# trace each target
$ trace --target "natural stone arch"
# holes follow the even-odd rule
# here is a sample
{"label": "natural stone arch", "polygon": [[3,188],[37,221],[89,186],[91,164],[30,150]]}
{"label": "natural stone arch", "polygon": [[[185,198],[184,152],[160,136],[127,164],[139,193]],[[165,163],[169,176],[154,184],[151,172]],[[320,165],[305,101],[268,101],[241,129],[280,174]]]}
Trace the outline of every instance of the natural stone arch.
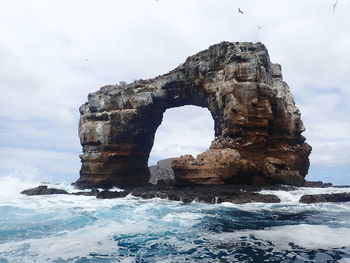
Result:
{"label": "natural stone arch", "polygon": [[[128,187],[145,184],[149,175],[147,160],[152,147],[155,133],[162,120],[163,114],[168,108],[190,105],[205,107],[210,111],[214,120],[216,138],[211,147],[214,154],[227,161],[209,171],[213,174],[218,173],[218,178],[207,182],[220,183],[279,183],[302,184],[309,165],[308,156],[311,149],[301,134],[304,129],[300,117],[300,113],[294,104],[293,98],[286,83],[282,81],[281,67],[270,62],[266,48],[261,44],[223,42],[188,58],[186,62],[171,72],[153,79],[136,81],[130,84],[122,83],[118,85],[103,87],[97,92],[88,95],[88,102],[80,107],[81,117],[79,127],[79,134],[83,148],[82,163],[80,178],[75,184],[79,187],[109,187],[113,186]],[[179,182],[188,183],[206,183],[205,178],[200,180],[192,180],[201,165],[198,161],[187,158],[174,163],[175,174],[179,175]],[[222,171],[226,178],[219,178]],[[193,175],[187,177],[187,170]],[[212,159],[204,156],[204,161]]]}
{"label": "natural stone arch", "polygon": [[[129,87],[124,84],[112,87],[118,93],[116,97],[109,97],[106,92],[102,97],[99,93],[95,99],[95,94],[89,94],[89,101],[90,107],[85,103],[81,108],[81,116],[79,133],[85,153],[81,156],[83,163],[80,180],[77,185],[88,186],[96,184],[103,187],[113,185],[124,186],[145,184],[148,180],[149,175],[148,168],[148,158],[153,145],[155,133],[162,121],[164,112],[168,109],[188,105],[198,106],[208,108],[214,120],[215,136],[220,135],[220,125],[222,117],[215,114],[217,110],[207,103],[212,100],[212,95],[207,95],[201,86],[191,86],[181,82],[163,87],[159,92],[155,91],[135,92],[139,87]],[[111,110],[96,110],[102,106],[110,108],[114,104],[117,108]],[[109,91],[112,89],[108,86],[104,88]],[[88,112],[87,117],[83,116],[84,112]],[[118,104],[123,107],[119,109]]]}

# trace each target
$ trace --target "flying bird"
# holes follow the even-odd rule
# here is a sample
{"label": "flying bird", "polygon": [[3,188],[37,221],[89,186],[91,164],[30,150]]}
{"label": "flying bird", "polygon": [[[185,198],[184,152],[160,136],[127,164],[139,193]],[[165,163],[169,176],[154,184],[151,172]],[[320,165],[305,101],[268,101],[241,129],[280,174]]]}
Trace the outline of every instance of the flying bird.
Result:
{"label": "flying bird", "polygon": [[338,1],[338,0],[333,4],[333,12],[335,12],[335,9],[337,5]]}
{"label": "flying bird", "polygon": [[244,13],[239,7],[238,9],[238,13],[244,14]]}
{"label": "flying bird", "polygon": [[257,26],[257,27],[260,31],[262,28],[262,27],[258,25]]}

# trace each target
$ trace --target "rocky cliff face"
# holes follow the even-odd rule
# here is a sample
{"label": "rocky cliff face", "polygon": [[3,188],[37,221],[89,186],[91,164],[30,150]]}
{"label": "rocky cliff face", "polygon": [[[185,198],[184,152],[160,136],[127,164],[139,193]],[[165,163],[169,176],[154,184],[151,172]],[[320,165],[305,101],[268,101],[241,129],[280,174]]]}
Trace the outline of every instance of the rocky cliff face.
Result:
{"label": "rocky cliff face", "polygon": [[304,130],[299,111],[295,105],[288,85],[283,81],[280,65],[271,63],[265,46],[260,43],[237,43],[223,42],[188,58],[181,66],[166,74],[149,80],[139,80],[132,83],[106,86],[88,96],[88,102],[81,106],[80,111],[79,135],[83,149],[80,178],[75,185],[82,188],[118,186],[123,187],[131,187],[147,183],[149,176],[147,162],[153,143],[156,130],[161,123],[165,109],[186,105],[193,105],[209,108],[215,123],[215,139],[208,150],[196,158],[185,156],[173,161],[172,165],[175,175],[175,179],[178,184],[226,184],[230,183],[269,184],[279,183],[297,185],[302,185],[309,166],[309,156],[311,149],[301,134]]}

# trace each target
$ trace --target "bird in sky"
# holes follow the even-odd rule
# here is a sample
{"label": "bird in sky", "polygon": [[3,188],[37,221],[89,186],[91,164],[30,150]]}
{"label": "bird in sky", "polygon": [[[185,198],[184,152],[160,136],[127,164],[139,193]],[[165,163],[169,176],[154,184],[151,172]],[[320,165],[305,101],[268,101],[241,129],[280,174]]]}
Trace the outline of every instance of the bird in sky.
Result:
{"label": "bird in sky", "polygon": [[333,4],[333,11],[334,13],[338,2],[338,0]]}
{"label": "bird in sky", "polygon": [[262,28],[262,27],[258,25],[257,26],[257,27],[260,31]]}
{"label": "bird in sky", "polygon": [[244,14],[244,13],[239,7],[238,9],[238,13]]}

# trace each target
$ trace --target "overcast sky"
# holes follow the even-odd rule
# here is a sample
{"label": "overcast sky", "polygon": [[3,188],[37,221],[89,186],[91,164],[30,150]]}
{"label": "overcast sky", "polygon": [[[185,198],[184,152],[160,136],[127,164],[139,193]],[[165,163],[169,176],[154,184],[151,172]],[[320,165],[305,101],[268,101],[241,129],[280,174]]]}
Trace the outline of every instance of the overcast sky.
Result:
{"label": "overcast sky", "polygon": [[[86,101],[88,93],[96,91],[103,85],[149,78],[165,73],[182,63],[187,57],[207,48],[211,45],[223,41],[239,41],[262,42],[268,48],[271,61],[282,65],[284,80],[289,84],[307,130],[304,135],[313,147],[311,158],[312,163],[308,179],[329,181],[339,184],[350,184],[350,29],[350,0],[339,0],[334,13],[333,6],[335,1],[321,0],[170,0],[1,0],[0,8],[0,176],[16,175],[14,176],[34,175],[42,180],[74,182],[79,176],[81,148],[77,132],[80,105]],[[213,122],[207,109],[188,107],[177,112],[173,109],[167,111],[162,125],[157,132],[152,161],[189,152],[195,154],[209,146],[213,136]],[[238,6],[245,14],[238,14]]]}

